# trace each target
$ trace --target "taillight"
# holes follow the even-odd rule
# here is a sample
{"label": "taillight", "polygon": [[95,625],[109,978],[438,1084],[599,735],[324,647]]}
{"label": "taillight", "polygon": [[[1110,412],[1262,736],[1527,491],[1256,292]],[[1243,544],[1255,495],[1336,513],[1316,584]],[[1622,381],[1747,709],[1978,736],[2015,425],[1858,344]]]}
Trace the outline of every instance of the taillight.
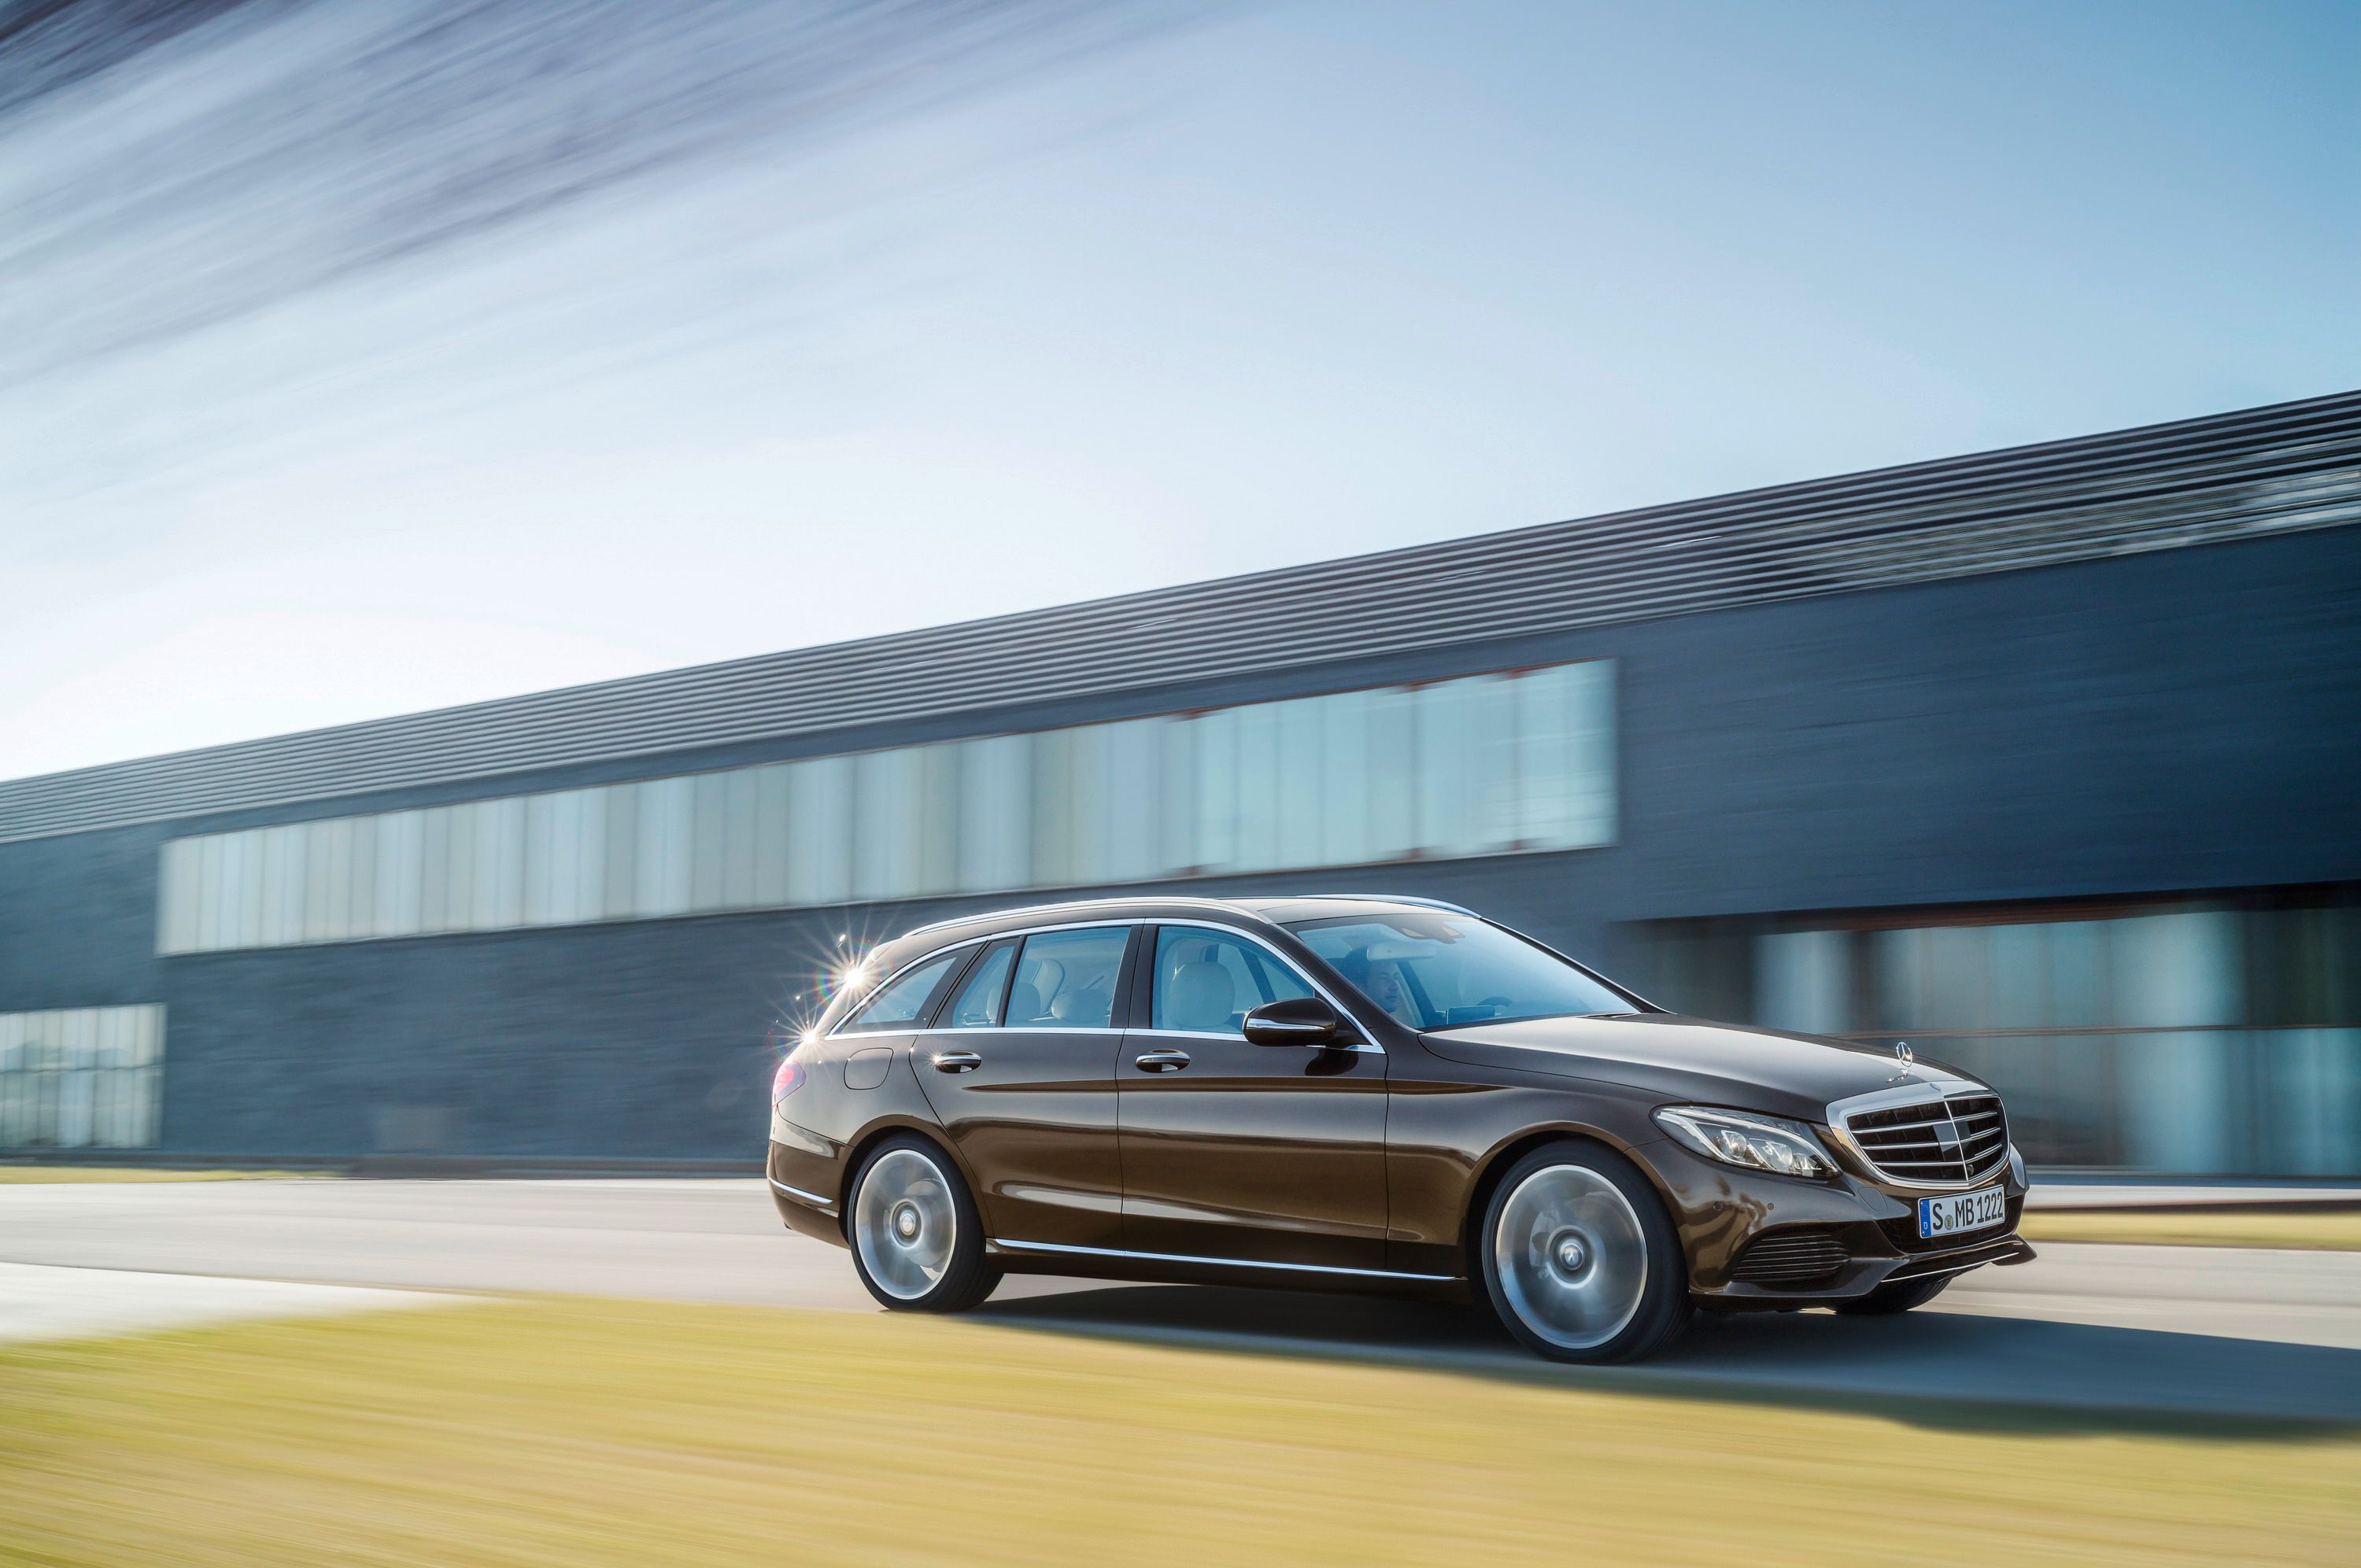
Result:
{"label": "taillight", "polygon": [[774,1073],[772,1096],[774,1104],[790,1095],[805,1082],[807,1076],[803,1065],[791,1058],[781,1060]]}

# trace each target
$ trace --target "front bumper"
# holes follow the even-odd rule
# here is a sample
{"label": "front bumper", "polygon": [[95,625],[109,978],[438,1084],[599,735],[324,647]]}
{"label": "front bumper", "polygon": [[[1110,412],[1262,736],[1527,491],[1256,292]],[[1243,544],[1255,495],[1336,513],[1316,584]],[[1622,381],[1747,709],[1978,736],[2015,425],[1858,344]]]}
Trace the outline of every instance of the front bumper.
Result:
{"label": "front bumper", "polygon": [[1713,1162],[1668,1139],[1642,1151],[1665,1193],[1686,1255],[1693,1298],[1709,1310],[1783,1310],[1856,1299],[1886,1284],[2029,1260],[2033,1251],[2015,1234],[2026,1188],[2012,1168],[2004,1168],[1996,1181],[2006,1192],[2008,1216],[2003,1224],[1938,1242],[1920,1242],[1916,1235],[1916,1193],[1885,1188],[1846,1171],[1824,1182],[1745,1171]]}

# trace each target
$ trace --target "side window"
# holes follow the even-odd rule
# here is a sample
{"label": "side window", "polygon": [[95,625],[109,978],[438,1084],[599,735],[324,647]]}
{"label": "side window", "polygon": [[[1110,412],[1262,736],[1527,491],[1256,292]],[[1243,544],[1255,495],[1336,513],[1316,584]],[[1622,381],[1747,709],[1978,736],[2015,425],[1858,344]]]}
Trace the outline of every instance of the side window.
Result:
{"label": "side window", "polygon": [[1026,938],[1006,1003],[1006,1024],[1012,1027],[1102,1029],[1111,1027],[1114,995],[1130,930],[1119,927],[1042,933]]}
{"label": "side window", "polygon": [[1016,951],[1016,942],[1004,942],[994,947],[963,983],[938,1025],[952,1028],[988,1028],[999,1025],[1002,1002]]}
{"label": "side window", "polygon": [[964,962],[974,948],[963,948],[923,962],[895,978],[859,1008],[838,1032],[873,1032],[910,1026],[924,1014],[928,1003],[950,973]]}
{"label": "side window", "polygon": [[1200,928],[1170,927],[1159,928],[1153,983],[1151,1024],[1155,1029],[1242,1034],[1244,1013],[1267,1002],[1314,995],[1309,984],[1264,948],[1239,937]]}

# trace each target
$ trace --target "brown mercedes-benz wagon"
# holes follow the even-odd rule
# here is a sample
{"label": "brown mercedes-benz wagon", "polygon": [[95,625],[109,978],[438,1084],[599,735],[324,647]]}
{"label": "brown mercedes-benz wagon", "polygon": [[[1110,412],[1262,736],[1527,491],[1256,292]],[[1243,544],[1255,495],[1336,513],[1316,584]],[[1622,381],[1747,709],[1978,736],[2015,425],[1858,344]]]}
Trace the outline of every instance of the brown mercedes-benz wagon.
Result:
{"label": "brown mercedes-benz wagon", "polygon": [[774,1085],[768,1173],[780,1214],[796,1231],[849,1247],[862,1282],[887,1307],[949,1311],[979,1303],[1008,1272],[1462,1294],[1488,1303],[1517,1338],[1542,1354],[1570,1360],[1628,1360],[1667,1344],[1697,1308],[1895,1312],[1924,1303],[1963,1270],[2033,1255],[2015,1233],[2026,1183],[1998,1097],[1974,1080],[1894,1051],[1674,1016],[1529,938],[1463,909],[1420,899],[1329,895],[1221,900],[1140,897],[1026,908],[926,927],[877,949],[780,1065]]}

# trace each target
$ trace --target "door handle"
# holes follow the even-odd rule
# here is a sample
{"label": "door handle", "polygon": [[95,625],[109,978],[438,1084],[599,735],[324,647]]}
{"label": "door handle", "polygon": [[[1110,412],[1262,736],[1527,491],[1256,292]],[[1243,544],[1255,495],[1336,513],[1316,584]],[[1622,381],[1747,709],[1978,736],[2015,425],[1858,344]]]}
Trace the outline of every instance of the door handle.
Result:
{"label": "door handle", "polygon": [[972,1070],[982,1064],[983,1058],[977,1052],[962,1050],[939,1052],[931,1058],[937,1070],[948,1073],[956,1073]]}
{"label": "door handle", "polygon": [[1141,1070],[1152,1072],[1167,1072],[1178,1070],[1189,1065],[1191,1059],[1185,1051],[1170,1048],[1147,1051],[1135,1058],[1135,1066]]}

